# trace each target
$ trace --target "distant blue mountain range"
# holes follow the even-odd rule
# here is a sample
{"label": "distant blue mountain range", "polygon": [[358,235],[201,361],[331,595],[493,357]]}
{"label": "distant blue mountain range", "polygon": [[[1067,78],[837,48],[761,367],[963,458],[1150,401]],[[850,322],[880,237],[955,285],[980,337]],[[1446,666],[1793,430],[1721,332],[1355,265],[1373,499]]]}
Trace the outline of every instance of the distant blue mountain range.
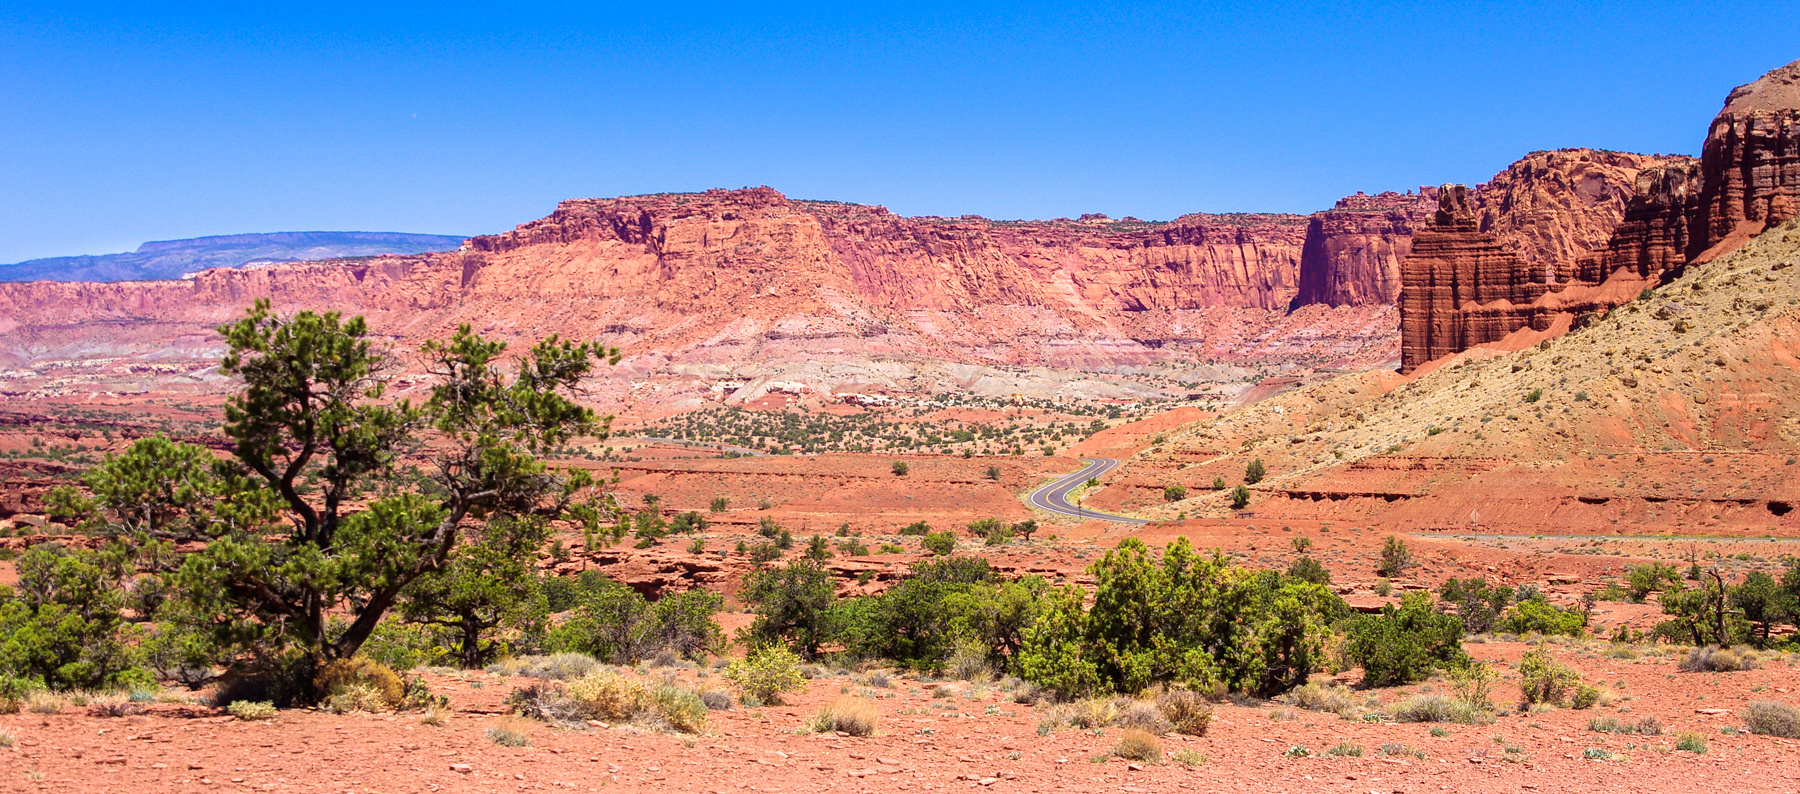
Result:
{"label": "distant blue mountain range", "polygon": [[386,232],[278,232],[274,233],[228,235],[143,243],[135,252],[38,259],[0,267],[0,281],[95,281],[100,282],[179,279],[185,274],[211,268],[237,267],[253,263],[298,261],[456,250],[465,238],[453,236]]}

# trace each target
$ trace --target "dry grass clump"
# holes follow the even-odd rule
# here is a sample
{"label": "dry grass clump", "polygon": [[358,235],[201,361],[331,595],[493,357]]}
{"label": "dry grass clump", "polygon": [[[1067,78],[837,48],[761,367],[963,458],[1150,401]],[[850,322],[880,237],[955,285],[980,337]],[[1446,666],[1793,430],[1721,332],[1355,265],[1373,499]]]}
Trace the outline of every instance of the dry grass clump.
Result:
{"label": "dry grass clump", "polygon": [[271,719],[276,716],[277,710],[271,702],[238,700],[232,702],[227,706],[227,710],[230,715],[242,721],[257,721]]}
{"label": "dry grass clump", "polygon": [[1679,669],[1684,672],[1732,672],[1756,669],[1757,659],[1755,652],[1746,648],[1733,648],[1698,647],[1691,650],[1688,655],[1679,665]]}
{"label": "dry grass clump", "polygon": [[419,719],[421,724],[439,727],[445,726],[453,712],[448,706],[434,703],[425,707]]}
{"label": "dry grass clump", "polygon": [[873,702],[859,697],[843,696],[836,699],[819,711],[813,719],[812,728],[818,732],[835,731],[861,737],[873,735],[876,729],[878,718],[878,709]]}
{"label": "dry grass clump", "polygon": [[1111,706],[1115,714],[1109,724],[1126,729],[1139,730],[1158,736],[1166,735],[1173,727],[1155,703],[1121,697],[1113,699]]}
{"label": "dry grass clump", "polygon": [[1174,731],[1181,734],[1193,736],[1205,736],[1213,714],[1213,708],[1199,693],[1182,690],[1175,690],[1164,693],[1157,698],[1157,706]]}
{"label": "dry grass clump", "polygon": [[699,693],[700,698],[709,710],[718,711],[724,711],[732,708],[733,700],[730,693],[720,689],[709,689]]}
{"label": "dry grass clump", "polygon": [[1307,683],[1291,691],[1279,699],[1283,702],[1308,710],[1332,713],[1352,719],[1357,711],[1353,693],[1343,685],[1324,685],[1317,683]]}
{"label": "dry grass clump", "polygon": [[1131,729],[1125,731],[1113,749],[1113,754],[1125,759],[1149,763],[1160,763],[1162,759],[1160,743],[1156,737],[1142,730]]}
{"label": "dry grass clump", "polygon": [[23,699],[24,710],[31,713],[48,715],[61,713],[67,704],[67,700],[63,696],[44,690],[37,690],[27,693]]}
{"label": "dry grass clump", "polygon": [[519,748],[529,746],[531,742],[524,723],[515,719],[505,720],[485,731],[485,736],[495,744],[507,747]]}
{"label": "dry grass clump", "polygon": [[338,714],[363,713],[380,713],[392,710],[394,703],[388,699],[385,692],[375,685],[357,682],[341,686],[320,705],[323,710]]}
{"label": "dry grass clump", "polygon": [[1755,700],[1748,703],[1741,714],[1751,733],[1789,738],[1800,738],[1800,709],[1786,703],[1770,700]]}
{"label": "dry grass clump", "polygon": [[375,713],[392,710],[405,699],[405,687],[399,676],[387,666],[363,657],[354,658],[333,660],[320,666],[314,677],[314,687],[324,698],[324,709],[336,713],[366,712]]}
{"label": "dry grass clump", "polygon": [[1664,729],[1659,719],[1653,716],[1645,716],[1636,723],[1624,722],[1612,717],[1597,717],[1591,718],[1588,727],[1590,731],[1606,733],[1625,734],[1660,735]]}
{"label": "dry grass clump", "polygon": [[705,733],[710,727],[710,708],[700,693],[672,685],[650,687],[608,670],[597,670],[581,678],[564,684],[552,681],[515,690],[507,699],[522,715],[554,724],[577,725],[592,720],[614,723],[634,723],[650,729],[686,733]]}
{"label": "dry grass clump", "polygon": [[1441,695],[1430,694],[1410,697],[1396,705],[1393,712],[1394,720],[1401,722],[1442,722],[1468,724],[1488,724],[1495,721],[1494,715],[1487,710],[1461,700]]}
{"label": "dry grass clump", "polygon": [[540,678],[548,680],[566,681],[582,678],[604,666],[590,655],[573,652],[565,652],[547,655],[520,657],[505,660],[488,666],[486,672],[506,675]]}

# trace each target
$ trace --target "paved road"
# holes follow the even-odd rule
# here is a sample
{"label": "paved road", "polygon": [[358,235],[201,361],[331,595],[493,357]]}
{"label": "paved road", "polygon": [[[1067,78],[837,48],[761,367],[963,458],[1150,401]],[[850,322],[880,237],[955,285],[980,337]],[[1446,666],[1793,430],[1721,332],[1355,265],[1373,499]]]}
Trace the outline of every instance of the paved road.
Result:
{"label": "paved road", "polygon": [[1113,515],[1083,508],[1069,503],[1066,498],[1071,491],[1079,487],[1089,479],[1099,477],[1119,465],[1119,460],[1104,458],[1085,459],[1088,465],[1079,471],[1051,482],[1033,491],[1028,498],[1031,505],[1060,515],[1138,525],[1147,524],[1148,520]]}

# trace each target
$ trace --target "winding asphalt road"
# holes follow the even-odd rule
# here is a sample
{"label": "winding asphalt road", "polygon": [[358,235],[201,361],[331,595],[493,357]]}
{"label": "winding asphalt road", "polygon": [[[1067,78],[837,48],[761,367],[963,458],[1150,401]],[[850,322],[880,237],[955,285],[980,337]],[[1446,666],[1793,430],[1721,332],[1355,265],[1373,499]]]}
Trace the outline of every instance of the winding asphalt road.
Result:
{"label": "winding asphalt road", "polygon": [[1029,495],[1028,500],[1031,505],[1057,514],[1080,518],[1115,522],[1136,525],[1148,524],[1148,520],[1113,515],[1083,508],[1069,503],[1066,498],[1069,493],[1079,487],[1089,479],[1101,476],[1119,465],[1119,460],[1107,458],[1083,459],[1089,465],[1074,473],[1060,478],[1038,488]]}

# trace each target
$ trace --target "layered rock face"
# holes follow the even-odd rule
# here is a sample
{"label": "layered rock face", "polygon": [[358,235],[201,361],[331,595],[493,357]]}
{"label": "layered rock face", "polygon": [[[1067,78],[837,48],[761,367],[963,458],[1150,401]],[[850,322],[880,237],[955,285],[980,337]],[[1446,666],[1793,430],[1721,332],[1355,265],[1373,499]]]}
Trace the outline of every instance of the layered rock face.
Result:
{"label": "layered rock face", "polygon": [[1372,196],[1358,194],[1339,200],[1333,209],[1313,214],[1310,219],[1300,263],[1299,290],[1293,305],[1321,304],[1336,307],[1396,303],[1401,289],[1401,263],[1411,249],[1413,237],[1425,224],[1436,207],[1436,188],[1421,187],[1417,194],[1386,192]]}
{"label": "layered rock face", "polygon": [[1693,252],[1693,259],[1709,259],[1734,249],[1764,230],[1793,218],[1800,209],[1800,61],[1793,62],[1731,92],[1723,109],[1710,126],[1702,157],[1703,185],[1700,203],[1706,237],[1701,251]]}
{"label": "layered rock face", "polygon": [[883,370],[885,361],[1112,370],[1168,360],[1226,364],[1378,355],[1393,344],[1392,309],[1286,312],[1295,295],[1307,219],[1293,215],[1189,215],[1164,224],[1099,217],[1026,222],[900,217],[880,207],[790,200],[771,188],[565,201],[551,215],[502,234],[470,239],[461,251],[203,272],[188,280],[107,284],[0,284],[0,384],[30,382],[26,390],[87,388],[115,374],[179,372],[204,381],[219,350],[213,327],[239,314],[254,298],[267,297],[282,311],[330,309],[369,316],[372,327],[405,348],[465,323],[500,339],[523,341],[554,332],[622,347],[628,356],[615,390],[624,393],[662,376],[739,379],[778,368],[836,362],[860,369],[837,380],[918,379]]}
{"label": "layered rock face", "polygon": [[[1402,372],[1437,357],[1498,341],[1526,327],[1543,333],[1566,328],[1578,313],[1608,309],[1630,299],[1643,285],[1670,277],[1688,264],[1706,261],[1736,249],[1767,228],[1792,218],[1800,208],[1800,61],[1796,61],[1732,92],[1710,128],[1700,159],[1586,152],[1579,168],[1555,161],[1565,152],[1540,153],[1518,163],[1507,174],[1537,175],[1531,182],[1551,188],[1546,196],[1507,185],[1506,173],[1477,192],[1477,231],[1493,233],[1493,241],[1453,226],[1437,227],[1429,251],[1416,246],[1402,278],[1411,297],[1402,299]],[[1519,255],[1510,266],[1485,259],[1487,245],[1498,239]],[[1629,184],[1632,192],[1621,197],[1620,184]],[[1448,270],[1464,269],[1451,279]]]}

